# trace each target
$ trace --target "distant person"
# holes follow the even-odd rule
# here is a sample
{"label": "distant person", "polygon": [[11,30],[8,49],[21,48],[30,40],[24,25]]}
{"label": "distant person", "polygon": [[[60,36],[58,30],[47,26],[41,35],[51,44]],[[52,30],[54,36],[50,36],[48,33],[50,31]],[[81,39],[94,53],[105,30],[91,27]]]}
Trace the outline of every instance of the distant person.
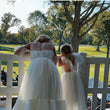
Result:
{"label": "distant person", "polygon": [[24,46],[20,47],[15,50],[14,54],[18,55],[25,54],[30,52],[31,62],[24,76],[20,89],[19,95],[14,107],[13,106],[13,110],[66,110],[66,108],[65,101],[62,100],[61,83],[60,76],[56,66],[57,58],[56,60],[57,56],[56,53],[55,48],[50,37],[47,35],[40,35],[35,41]]}
{"label": "distant person", "polygon": [[61,47],[61,54],[59,58],[58,65],[61,66],[62,66],[62,72],[61,76],[63,89],[63,97],[66,102],[67,108],[67,110],[86,110],[85,96],[84,91],[83,85],[79,74],[77,71],[77,64],[79,63],[83,63],[83,59],[81,55],[80,57],[80,54],[76,53],[72,53],[72,49],[70,45],[66,44]]}
{"label": "distant person", "polygon": [[6,86],[7,82],[7,72],[5,71],[5,67],[3,67],[3,69],[1,71],[1,78],[2,84]]}

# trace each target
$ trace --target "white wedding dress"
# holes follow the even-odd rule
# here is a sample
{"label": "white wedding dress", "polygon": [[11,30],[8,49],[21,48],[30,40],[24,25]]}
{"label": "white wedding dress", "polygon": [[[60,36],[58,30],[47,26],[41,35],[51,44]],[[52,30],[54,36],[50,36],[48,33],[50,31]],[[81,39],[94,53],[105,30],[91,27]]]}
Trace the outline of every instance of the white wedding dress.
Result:
{"label": "white wedding dress", "polygon": [[79,63],[83,63],[84,61],[82,57],[79,53],[73,53],[75,60],[75,65],[73,66],[72,62],[68,59],[64,57],[61,58],[61,60],[66,62],[67,63],[68,63],[71,68],[72,71],[70,72],[66,72],[64,71],[64,67],[62,67],[62,75],[61,75],[63,90],[63,97],[66,102],[67,108],[67,110],[86,110],[85,95],[83,86],[79,73],[77,71],[77,64]]}
{"label": "white wedding dress", "polygon": [[32,60],[24,76],[23,81],[22,81],[20,90],[18,98],[13,108],[13,110],[66,110],[66,107],[65,102],[66,101],[62,100],[62,96],[61,83],[60,76],[56,67],[54,63],[52,62],[53,52],[52,50],[45,50],[41,51],[30,51],[31,60]]}

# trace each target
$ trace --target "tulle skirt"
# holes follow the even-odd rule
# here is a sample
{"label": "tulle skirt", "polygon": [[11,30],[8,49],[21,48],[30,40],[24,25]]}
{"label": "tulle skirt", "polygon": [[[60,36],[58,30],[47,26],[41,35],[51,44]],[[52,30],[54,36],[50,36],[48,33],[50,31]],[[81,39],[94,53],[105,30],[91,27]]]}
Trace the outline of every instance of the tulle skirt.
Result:
{"label": "tulle skirt", "polygon": [[74,71],[75,72],[64,72],[61,77],[62,81],[63,91],[63,97],[66,102],[67,110],[86,110],[85,96],[84,91],[83,85],[79,75],[78,72]]}
{"label": "tulle skirt", "polygon": [[20,90],[18,98],[13,108],[13,110],[66,110],[66,107],[65,102],[66,101],[62,100],[62,93],[61,82],[60,77],[58,71],[56,67],[51,60],[50,60],[46,58],[36,58],[38,59],[34,59],[30,64],[24,76],[23,81],[22,81]]}

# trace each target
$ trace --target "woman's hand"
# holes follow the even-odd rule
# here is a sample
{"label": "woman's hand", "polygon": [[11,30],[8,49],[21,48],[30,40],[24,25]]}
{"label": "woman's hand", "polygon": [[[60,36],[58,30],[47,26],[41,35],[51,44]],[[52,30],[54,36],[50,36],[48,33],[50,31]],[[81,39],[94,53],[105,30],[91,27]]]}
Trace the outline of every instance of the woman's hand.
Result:
{"label": "woman's hand", "polygon": [[14,51],[14,54],[17,55],[22,55],[25,49],[25,47],[23,46],[18,46],[20,47],[16,47]]}
{"label": "woman's hand", "polygon": [[31,43],[28,44],[24,46],[20,46],[15,48],[14,53],[16,55],[29,55],[30,53],[30,47]]}

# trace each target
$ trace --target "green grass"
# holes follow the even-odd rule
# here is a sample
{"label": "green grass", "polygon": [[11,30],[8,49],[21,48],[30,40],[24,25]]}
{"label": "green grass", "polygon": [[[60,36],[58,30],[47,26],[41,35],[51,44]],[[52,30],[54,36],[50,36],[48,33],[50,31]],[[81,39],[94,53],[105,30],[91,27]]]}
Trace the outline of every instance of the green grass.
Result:
{"label": "green grass", "polygon": [[86,46],[82,45],[79,47],[79,52],[83,52],[87,53],[87,56],[90,57],[106,57],[106,55],[107,51],[106,46],[100,46],[100,51],[96,51],[97,46],[96,48],[96,46],[94,46],[84,45]]}
{"label": "green grass", "polygon": [[[83,52],[87,53],[87,57],[106,57],[106,46],[100,46],[100,51],[98,51],[100,52],[96,51],[96,46],[82,45],[80,45],[79,48],[79,52]],[[14,48],[18,46],[21,46],[19,45],[4,45],[0,44],[0,53],[11,54],[13,54]],[[104,68],[104,64],[101,64],[100,66],[100,70],[99,79],[102,83],[103,81]],[[15,71],[18,75],[18,63],[19,62],[15,61],[13,63],[13,71]],[[91,65],[90,68],[90,73],[89,78],[93,77],[94,75],[94,65]],[[5,67],[7,71],[7,65],[6,67],[7,63],[6,61],[2,61],[2,65],[1,68]],[[24,71],[24,73],[27,69],[29,65],[29,62],[25,62]],[[57,65],[59,73],[61,74],[61,67],[58,67]],[[60,55],[60,52],[56,51],[57,55]],[[14,73],[13,75],[14,79],[16,76]],[[58,46],[56,46],[56,50],[58,50]],[[109,73],[109,80],[110,78],[110,71]],[[110,79],[109,81],[109,86],[110,84]]]}

